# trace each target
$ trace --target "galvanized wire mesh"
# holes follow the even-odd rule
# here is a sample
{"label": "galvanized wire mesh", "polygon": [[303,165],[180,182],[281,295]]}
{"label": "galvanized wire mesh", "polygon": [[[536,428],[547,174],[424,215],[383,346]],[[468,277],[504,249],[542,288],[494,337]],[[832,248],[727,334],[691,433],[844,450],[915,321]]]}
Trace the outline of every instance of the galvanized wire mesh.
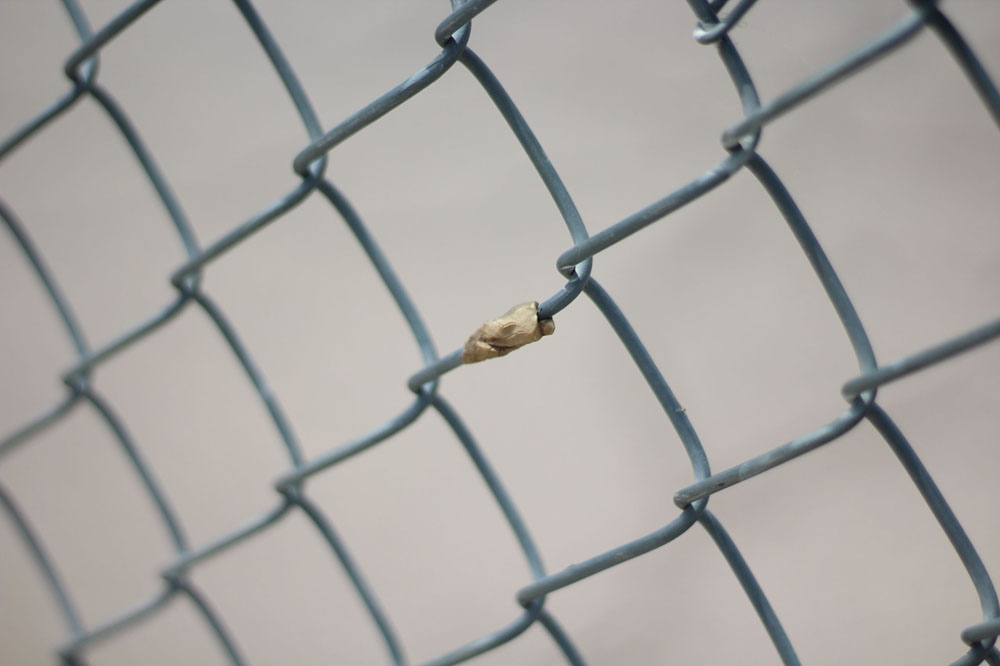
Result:
{"label": "galvanized wire mesh", "polygon": [[[312,142],[294,157],[293,168],[302,181],[291,192],[203,249],[196,241],[182,208],[127,115],[97,77],[100,49],[142,17],[158,0],[136,2],[95,33],[75,0],[62,0],[82,43],[64,63],[71,90],[0,143],[2,158],[88,96],[104,110],[131,147],[171,220],[188,257],[168,278],[177,295],[165,308],[108,342],[92,347],[27,230],[8,206],[0,203],[0,217],[56,308],[79,360],[62,374],[66,397],[45,412],[16,425],[0,442],[0,456],[30,445],[37,435],[78,408],[90,409],[106,423],[156,508],[177,557],[162,567],[163,590],[144,604],[94,626],[86,626],[48,553],[12,494],[0,487],[0,503],[49,588],[66,624],[67,639],[57,650],[64,664],[84,663],[88,647],[124,634],[180,597],[191,602],[234,665],[251,661],[189,576],[199,565],[265,531],[295,511],[306,516],[336,556],[378,628],[392,663],[407,663],[404,647],[384,610],[322,508],[305,493],[304,481],[401,432],[431,408],[442,416],[468,454],[513,531],[534,579],[515,593],[522,613],[507,625],[429,661],[433,664],[458,664],[513,640],[538,621],[571,664],[585,661],[544,603],[547,595],[674,541],[697,523],[711,536],[743,587],[783,663],[800,663],[791,641],[732,539],[707,507],[710,496],[839,438],[865,419],[873,425],[898,458],[954,548],[980,597],[983,619],[978,625],[955,628],[968,648],[953,664],[999,663],[1000,607],[985,565],[916,453],[876,399],[877,388],[999,337],[1000,319],[892,363],[879,366],[858,314],[825,253],[787,189],[759,152],[762,127],[848,76],[892,54],[925,29],[932,30],[965,73],[987,112],[1000,126],[1000,94],[974,52],[934,1],[913,1],[901,22],[877,39],[768,102],[761,101],[729,32],[753,7],[754,0],[742,0],[720,19],[725,1],[688,0],[697,22],[695,40],[714,47],[742,103],[744,117],[721,133],[726,157],[715,167],[651,205],[594,234],[588,233],[569,193],[528,124],[493,73],[470,47],[471,21],[496,0],[452,0],[452,11],[433,33],[442,52],[410,78],[325,133],[295,73],[249,0],[234,1],[282,80]],[[662,528],[558,572],[546,573],[532,538],[501,481],[458,414],[438,389],[438,378],[461,365],[461,350],[440,357],[412,300],[357,212],[325,175],[327,154],[345,140],[432,85],[459,62],[474,76],[510,126],[562,215],[574,245],[556,259],[566,286],[539,305],[539,317],[552,317],[586,293],[622,342],[682,442],[693,469],[694,482],[674,493],[677,516]],[[861,371],[840,388],[849,406],[839,418],[787,443],[714,475],[692,423],[623,312],[592,275],[592,257],[720,186],[744,167],[755,176],[786,221],[837,313]],[[305,457],[287,419],[240,336],[200,283],[209,264],[316,192],[343,218],[394,299],[423,355],[424,366],[405,382],[414,395],[411,405],[364,436],[311,459]],[[111,404],[103,397],[92,379],[93,371],[115,355],[161,330],[189,305],[202,310],[214,324],[250,380],[284,444],[290,466],[276,482],[277,505],[266,514],[205,544],[190,544],[165,492]]]}

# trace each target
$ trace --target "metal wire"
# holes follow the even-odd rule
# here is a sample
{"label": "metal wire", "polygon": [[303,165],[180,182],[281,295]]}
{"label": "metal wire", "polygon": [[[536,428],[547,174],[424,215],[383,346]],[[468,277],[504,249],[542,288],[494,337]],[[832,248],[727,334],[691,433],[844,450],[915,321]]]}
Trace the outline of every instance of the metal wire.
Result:
{"label": "metal wire", "polygon": [[[896,52],[927,27],[934,31],[963,70],[994,121],[1000,125],[1000,93],[972,49],[933,0],[911,0],[912,8],[894,29],[763,104],[728,32],[753,8],[754,0],[742,0],[723,20],[717,15],[727,1],[687,0],[696,18],[695,40],[715,47],[742,104],[744,116],[721,134],[724,160],[657,202],[590,236],[570,195],[525,118],[484,61],[470,49],[471,22],[496,0],[452,0],[452,10],[432,34],[442,52],[413,76],[324,133],[295,72],[249,0],[233,0],[277,72],[297,110],[310,143],[293,157],[292,169],[302,180],[293,190],[204,249],[198,244],[181,206],[125,112],[97,80],[98,59],[104,46],[142,17],[158,0],[136,2],[95,33],[75,0],[61,0],[82,42],[64,63],[71,90],[0,143],[0,160],[86,97],[94,99],[125,138],[173,224],[187,260],[168,277],[178,293],[173,301],[105,344],[92,348],[39,251],[14,212],[0,201],[0,217],[48,295],[76,351],[77,361],[62,374],[66,396],[50,409],[16,426],[0,440],[0,457],[31,443],[34,437],[78,408],[90,408],[110,430],[148,495],[175,550],[175,558],[161,567],[164,588],[152,599],[97,626],[85,627],[66,586],[30,523],[9,492],[0,488],[0,504],[49,588],[65,623],[67,639],[56,650],[65,664],[82,664],[89,647],[122,634],[182,597],[191,602],[232,664],[247,663],[236,641],[187,574],[199,565],[269,529],[299,509],[323,537],[361,598],[382,637],[390,663],[408,664],[403,644],[356,562],[321,508],[304,492],[303,481],[395,435],[433,408],[454,433],[501,510],[520,547],[533,580],[515,594],[522,609],[508,624],[428,662],[439,665],[460,663],[516,638],[538,621],[570,664],[585,663],[570,638],[544,606],[546,595],[672,542],[698,522],[708,532],[738,579],[784,664],[800,663],[791,642],[736,545],[707,505],[711,495],[833,441],[867,419],[897,456],[955,549],[980,598],[983,622],[957,631],[968,648],[953,664],[999,664],[1000,607],[991,579],[959,522],[907,440],[876,399],[876,388],[1000,337],[1000,319],[884,366],[878,365],[859,316],[821,246],[788,190],[759,152],[761,129],[846,77]],[[508,124],[548,190],[567,227],[573,245],[558,257],[555,266],[568,283],[540,306],[539,316],[550,317],[586,293],[620,339],[682,442],[692,466],[694,483],[674,493],[679,514],[662,528],[556,573],[547,573],[532,538],[504,486],[463,421],[438,390],[438,377],[461,366],[461,350],[439,357],[415,305],[357,212],[324,174],[327,154],[345,139],[404,104],[446,74],[458,62],[474,76]],[[838,315],[861,373],[842,385],[848,409],[831,422],[730,469],[714,473],[693,426],[623,311],[591,275],[593,257],[714,189],[745,167],[756,177],[787,222]],[[414,394],[413,404],[361,437],[307,461],[278,401],[247,348],[220,308],[200,286],[201,271],[255,232],[276,221],[316,191],[348,225],[407,321],[424,363],[405,383]],[[276,483],[276,506],[262,516],[197,548],[190,546],[166,496],[114,408],[97,392],[90,371],[169,324],[180,311],[192,305],[204,312],[242,366],[285,447],[290,466]]]}

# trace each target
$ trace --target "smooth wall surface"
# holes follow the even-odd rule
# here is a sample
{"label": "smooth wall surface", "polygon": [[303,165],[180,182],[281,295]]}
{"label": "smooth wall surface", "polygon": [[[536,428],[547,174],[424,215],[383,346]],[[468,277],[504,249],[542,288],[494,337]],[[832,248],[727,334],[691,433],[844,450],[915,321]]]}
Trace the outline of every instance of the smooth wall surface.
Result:
{"label": "smooth wall surface", "polygon": [[[1000,132],[940,40],[925,32],[900,50],[766,127],[759,149],[790,189],[843,280],[883,364],[996,318],[1000,299]],[[859,370],[834,312],[784,221],[750,174],[741,173],[712,193],[597,256],[593,272],[622,307],[689,415],[717,472],[820,427],[846,410],[838,389]],[[805,664],[945,664],[965,652],[958,633],[981,619],[980,605],[961,563],[898,461],[870,426],[864,424],[824,448],[714,496],[710,504],[749,562]],[[691,39],[695,21],[685,2],[499,1],[474,22],[470,44],[509,90],[563,178],[593,234],[701,175],[725,157],[717,137],[742,116],[737,97],[714,49]],[[457,349],[478,325],[518,302],[546,299],[563,286],[554,259],[572,244],[557,210],[502,118],[472,76],[459,65],[424,92],[330,152],[328,174],[356,207],[403,280],[442,354]],[[549,571],[558,571],[659,528],[677,515],[671,496],[694,478],[679,439],[610,327],[586,298],[558,314],[556,335],[503,359],[457,369],[442,380],[441,391],[461,413],[523,515]],[[242,336],[311,460],[379,426],[411,404],[405,381],[422,363],[406,324],[342,220],[317,194],[206,267],[203,286]],[[515,541],[474,467],[440,417],[428,411],[411,428],[310,480],[306,489],[344,539],[416,664],[495,631],[519,615],[514,593],[532,579]],[[290,162],[309,140],[270,64],[232,3],[166,0],[102,49],[99,80],[125,109],[173,188],[204,247],[298,186]],[[91,344],[101,347],[175,298],[167,276],[185,261],[176,233],[120,135],[93,101],[85,99],[0,162],[0,197],[23,223],[69,299]],[[198,548],[277,507],[274,481],[291,467],[273,425],[221,336],[202,312],[191,306],[162,328],[99,367],[92,383],[120,417],[175,509],[191,543]],[[175,557],[167,535],[111,433],[90,408],[81,407],[0,459],[0,483],[29,517],[90,629],[150,600],[163,588],[158,573]],[[737,581],[705,532],[697,526],[666,546],[550,595],[546,603],[590,664],[775,664],[779,660]],[[295,511],[275,526],[193,570],[192,580],[212,603],[251,664],[386,664],[386,650],[337,561],[304,515]],[[268,2],[255,3],[328,129],[422,68],[438,53],[432,32],[449,10],[447,2]],[[1000,457],[1000,345],[994,343],[886,387],[878,394],[933,475],[994,577],[1000,575],[997,474]],[[850,53],[902,19],[907,3],[801,2],[760,1],[732,35],[765,102]],[[9,234],[0,235],[0,430],[9,433],[62,399],[60,376],[76,359],[50,303]],[[61,67],[78,42],[59,2],[0,0],[0,132],[6,137],[70,88]],[[49,664],[68,635],[41,578],[6,514],[0,521],[0,664]],[[223,664],[225,659],[195,610],[182,600],[84,653],[92,665]],[[977,0],[941,3],[995,77],[1000,76],[1000,5]],[[473,664],[551,664],[562,657],[537,625]],[[113,19],[128,3],[90,0],[82,5],[95,29]]]}

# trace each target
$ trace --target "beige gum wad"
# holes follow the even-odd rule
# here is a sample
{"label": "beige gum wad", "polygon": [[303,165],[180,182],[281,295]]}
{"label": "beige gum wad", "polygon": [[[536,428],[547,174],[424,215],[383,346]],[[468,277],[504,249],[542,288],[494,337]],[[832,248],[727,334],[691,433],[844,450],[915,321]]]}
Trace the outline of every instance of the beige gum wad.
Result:
{"label": "beige gum wad", "polygon": [[462,359],[463,363],[473,363],[505,355],[546,335],[551,335],[556,328],[553,319],[539,320],[537,314],[538,302],[529,302],[515,306],[502,316],[484,323],[469,339],[464,348]]}

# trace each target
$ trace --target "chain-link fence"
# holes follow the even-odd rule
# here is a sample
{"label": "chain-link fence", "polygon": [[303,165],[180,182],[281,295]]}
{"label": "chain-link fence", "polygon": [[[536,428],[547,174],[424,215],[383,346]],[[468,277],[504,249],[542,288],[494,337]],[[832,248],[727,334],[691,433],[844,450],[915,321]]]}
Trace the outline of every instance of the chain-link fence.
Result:
{"label": "chain-link fence", "polygon": [[[176,554],[159,568],[163,589],[143,604],[97,622],[85,621],[56,565],[73,554],[49,551],[15,494],[0,487],[0,503],[20,543],[4,547],[25,549],[47,585],[64,621],[66,638],[56,649],[64,663],[84,663],[93,645],[120,639],[182,599],[193,607],[232,664],[253,663],[255,657],[241,649],[241,635],[226,628],[225,616],[193,580],[202,566],[266,533],[296,514],[307,519],[332,551],[380,635],[390,662],[408,663],[406,642],[394,628],[392,608],[379,602],[385,593],[366,581],[364,558],[355,558],[326,515],[329,511],[306,492],[306,482],[405,431],[428,410],[437,411],[459,442],[511,529],[533,579],[515,591],[521,610],[508,624],[453,648],[425,663],[452,665],[492,651],[540,624],[568,663],[585,663],[585,656],[546,605],[547,596],[676,541],[697,524],[705,530],[732,569],[783,663],[800,664],[793,642],[737,546],[708,506],[710,496],[834,441],[867,420],[882,437],[919,491],[975,587],[982,610],[982,622],[948,627],[966,644],[954,664],[1000,663],[995,643],[1000,631],[1000,606],[985,565],[916,452],[876,398],[876,389],[1000,337],[1000,319],[955,335],[945,342],[879,365],[860,317],[819,241],[783,182],[762,155],[761,128],[866,67],[877,67],[904,51],[914,38],[930,31],[940,42],[941,55],[957,62],[994,123],[1000,124],[1000,94],[971,46],[935,2],[901,3],[901,21],[874,39],[770,99],[762,99],[729,32],[754,16],[754,0],[737,2],[720,18],[726,2],[688,1],[696,22],[695,41],[715,51],[741,103],[744,117],[722,131],[723,160],[654,203],[602,228],[587,230],[571,194],[515,102],[471,45],[472,19],[487,10],[495,0],[453,0],[452,9],[433,33],[441,52],[415,74],[329,130],[321,125],[304,88],[268,27],[248,0],[234,3],[279,76],[311,141],[291,160],[298,182],[289,192],[206,246],[199,245],[182,205],[133,122],[97,73],[103,48],[141,22],[157,0],[136,2],[95,31],[76,0],[62,1],[81,43],[65,60],[64,71],[72,84],[65,95],[4,138],[0,155],[5,158],[44,135],[53,122],[91,100],[103,111],[127,142],[172,223],[187,258],[168,275],[176,296],[155,314],[93,345],[44,257],[49,249],[32,241],[32,219],[20,219],[13,205],[0,205],[10,240],[47,294],[76,353],[76,361],[60,375],[66,395],[42,413],[6,427],[0,450],[5,461],[31,447],[45,432],[80,410],[90,410],[109,431],[155,509]],[[439,378],[463,365],[463,349],[440,355],[420,315],[419,298],[412,299],[362,218],[326,173],[328,159],[343,142],[445,78],[456,63],[467,69],[506,121],[557,207],[573,244],[555,260],[565,285],[516,322],[529,341],[541,337],[539,329],[584,294],[596,307],[628,353],[682,444],[694,473],[691,482],[673,492],[676,514],[663,527],[552,573],[544,569],[537,545],[498,473],[439,386]],[[714,473],[693,424],[624,312],[596,279],[592,263],[595,256],[648,227],[715,190],[744,168],[752,174],[785,221],[832,304],[860,370],[839,389],[848,406],[839,417],[784,444]],[[282,219],[307,199],[322,199],[346,224],[391,295],[421,353],[424,365],[404,381],[413,395],[410,405],[362,436],[309,456],[245,342],[202,282],[213,263],[242,247],[253,234]],[[246,374],[283,445],[288,465],[272,485],[278,499],[270,510],[247,523],[206,540],[190,540],[147,453],[95,379],[96,371],[129,350],[149,344],[190,308],[204,312]],[[520,345],[498,319],[479,337],[488,357]],[[560,330],[538,347],[559,345]],[[511,303],[488,303],[496,315]],[[477,232],[487,244],[496,230]],[[982,489],[983,502],[992,501],[990,489]],[[18,377],[3,380],[16,391]],[[470,332],[483,316],[468,321]],[[573,438],[572,422],[562,427]],[[354,318],[350,327],[367,326]]]}

